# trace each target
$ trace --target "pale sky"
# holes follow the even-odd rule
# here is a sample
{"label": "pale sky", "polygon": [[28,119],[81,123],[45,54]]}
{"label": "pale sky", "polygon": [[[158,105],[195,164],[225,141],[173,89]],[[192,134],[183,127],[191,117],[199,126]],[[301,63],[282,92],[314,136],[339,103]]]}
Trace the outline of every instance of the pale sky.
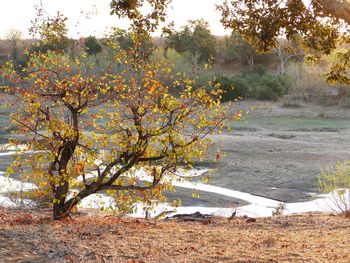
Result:
{"label": "pale sky", "polygon": [[[45,11],[51,15],[55,15],[60,10],[68,19],[69,37],[77,38],[92,35],[100,37],[104,35],[108,26],[118,27],[128,29],[128,21],[118,19],[116,15],[110,17],[109,0],[42,0]],[[174,0],[168,11],[168,22],[174,21],[177,29],[187,23],[188,20],[193,20],[202,18],[210,23],[210,28],[215,35],[223,35],[231,33],[223,28],[220,22],[220,14],[215,9],[215,4],[223,3],[223,0]],[[35,12],[34,5],[39,4],[41,0],[0,0],[0,38],[4,38],[10,29],[17,29],[22,32],[24,38],[29,38],[28,29],[31,25],[30,21],[35,18]],[[86,14],[91,12],[96,14],[90,15],[90,19],[86,19]],[[161,35],[159,30],[155,35]]]}

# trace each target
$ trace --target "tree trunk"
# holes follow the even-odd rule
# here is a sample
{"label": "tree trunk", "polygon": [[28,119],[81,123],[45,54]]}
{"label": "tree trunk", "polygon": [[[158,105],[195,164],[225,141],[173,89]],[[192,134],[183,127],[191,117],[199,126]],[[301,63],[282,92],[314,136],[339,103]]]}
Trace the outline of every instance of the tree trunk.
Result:
{"label": "tree trunk", "polygon": [[73,207],[68,207],[64,204],[54,204],[53,209],[53,219],[56,220],[60,220],[68,217],[70,213],[70,209]]}
{"label": "tree trunk", "polygon": [[54,196],[53,213],[53,219],[61,219],[65,217],[69,216],[69,212],[74,205],[74,204],[66,201],[69,190],[69,181],[67,173],[67,169],[68,163],[71,159],[75,150],[77,142],[75,141],[69,141],[65,142],[62,148],[59,152],[59,159],[57,160],[58,166],[58,178],[59,176],[58,186],[53,187]]}
{"label": "tree trunk", "polygon": [[56,203],[54,204],[53,209],[53,218],[56,220],[60,220],[69,216],[72,209],[73,208],[84,198],[90,195],[99,191],[100,189],[100,184],[99,184],[95,182],[90,183],[92,184],[86,185],[85,189],[81,190],[76,196],[66,201],[65,197],[63,202]]}
{"label": "tree trunk", "polygon": [[280,74],[285,74],[285,61],[283,61],[283,58],[280,62],[280,64],[278,72]]}
{"label": "tree trunk", "polygon": [[73,205],[71,205],[71,207],[68,206],[66,201],[66,197],[68,193],[69,186],[67,182],[66,181],[63,185],[59,185],[55,190],[54,197],[55,198],[53,206],[53,218],[56,220],[58,220],[66,217],[69,216],[69,212]]}
{"label": "tree trunk", "polygon": [[254,62],[254,58],[255,57],[251,56],[246,55],[245,58],[247,62],[248,66],[250,69],[254,67],[255,63]]}

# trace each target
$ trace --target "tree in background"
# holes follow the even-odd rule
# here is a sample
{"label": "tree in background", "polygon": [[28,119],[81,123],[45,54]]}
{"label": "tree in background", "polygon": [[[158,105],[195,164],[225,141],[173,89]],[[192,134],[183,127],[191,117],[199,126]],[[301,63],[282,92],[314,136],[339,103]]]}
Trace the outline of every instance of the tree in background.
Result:
{"label": "tree in background", "polygon": [[11,44],[11,50],[12,48],[11,55],[11,59],[15,61],[18,59],[18,40],[19,42],[22,36],[22,32],[18,31],[20,30],[12,29],[6,34],[6,38]]}
{"label": "tree in background", "polygon": [[255,66],[255,61],[259,54],[252,46],[241,37],[238,33],[232,32],[230,36],[225,39],[225,47],[226,51],[225,58],[226,62],[238,61],[243,64],[244,63],[245,63],[251,68]]}
{"label": "tree in background", "polygon": [[45,13],[43,7],[36,6],[37,14],[36,18],[32,21],[33,25],[29,29],[29,31],[34,38],[39,38],[41,42],[39,42],[32,46],[32,51],[36,52],[37,51],[42,52],[53,51],[67,51],[71,41],[67,36],[68,29],[65,23],[68,19],[58,11],[56,16],[52,17]]}
{"label": "tree in background", "polygon": [[199,55],[198,62],[204,62],[216,55],[216,49],[215,51],[216,42],[215,38],[210,31],[208,22],[201,19],[199,20],[195,20],[189,21],[189,24],[185,26],[179,31],[172,30],[172,33],[166,35],[166,48],[172,48],[181,53],[189,52],[193,56]]}
{"label": "tree in background", "polygon": [[285,74],[286,72],[286,64],[294,58],[301,58],[305,55],[302,49],[298,44],[294,42],[290,42],[284,39],[280,39],[278,46],[272,51],[277,55],[277,57],[279,62],[278,65],[278,73],[281,74]]}
{"label": "tree in background", "polygon": [[[108,40],[111,41],[119,43],[119,46],[124,50],[128,50],[134,46],[135,44],[133,35],[136,33],[131,32],[118,28],[113,28],[112,30],[107,37]],[[142,43],[141,47],[142,46],[148,53],[154,46],[154,44],[152,38],[148,35],[142,35],[142,39],[141,37],[140,40]]]}
{"label": "tree in background", "polygon": [[115,42],[118,42],[120,46],[123,50],[127,50],[131,48],[134,44],[130,33],[129,33],[125,30],[117,28],[116,28],[109,34],[108,39],[109,39]]}
{"label": "tree in background", "polygon": [[95,55],[101,52],[102,52],[102,47],[100,43],[98,41],[94,36],[89,36],[89,37],[85,39],[84,43],[86,50],[86,52],[90,55]]}

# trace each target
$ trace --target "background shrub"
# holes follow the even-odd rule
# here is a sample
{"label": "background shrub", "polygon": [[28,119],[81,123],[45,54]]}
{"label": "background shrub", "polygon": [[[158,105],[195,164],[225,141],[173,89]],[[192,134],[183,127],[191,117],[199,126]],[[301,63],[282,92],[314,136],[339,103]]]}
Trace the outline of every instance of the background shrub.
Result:
{"label": "background shrub", "polygon": [[102,52],[102,47],[101,45],[95,37],[91,36],[88,36],[90,37],[86,38],[84,44],[86,48],[86,52],[90,55],[96,55],[98,53]]}
{"label": "background shrub", "polygon": [[249,86],[245,79],[241,77],[237,76],[230,78],[224,77],[226,76],[219,75],[215,80],[213,83],[214,87],[217,83],[220,83],[220,87],[224,92],[222,95],[222,102],[232,101],[238,98],[244,98],[248,94]]}
{"label": "background shrub", "polygon": [[266,74],[262,76],[260,80],[255,87],[254,87],[252,96],[258,99],[263,100],[272,100],[276,101],[279,97],[283,95],[284,89],[284,88],[279,80],[275,77],[271,75]]}
{"label": "background shrub", "polygon": [[336,212],[345,213],[350,211],[350,161],[346,161],[344,162],[338,162],[334,168],[328,168],[325,170],[321,170],[321,175],[319,178],[319,183],[320,191],[326,194],[330,194],[330,199],[331,201],[330,208]]}

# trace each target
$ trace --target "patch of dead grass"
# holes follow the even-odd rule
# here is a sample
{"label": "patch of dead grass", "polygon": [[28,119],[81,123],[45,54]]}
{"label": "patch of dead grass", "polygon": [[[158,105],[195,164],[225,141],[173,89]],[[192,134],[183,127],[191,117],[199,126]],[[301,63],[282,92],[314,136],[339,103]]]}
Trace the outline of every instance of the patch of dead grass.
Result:
{"label": "patch of dead grass", "polygon": [[257,218],[256,222],[248,223],[246,219],[238,217],[229,221],[225,218],[216,218],[210,222],[170,222],[139,219],[98,214],[84,213],[62,221],[54,221],[50,219],[50,211],[20,211],[0,209],[0,258],[8,262],[237,262],[350,262],[350,220],[342,216],[334,216],[327,214],[311,213],[298,215],[263,218]]}

